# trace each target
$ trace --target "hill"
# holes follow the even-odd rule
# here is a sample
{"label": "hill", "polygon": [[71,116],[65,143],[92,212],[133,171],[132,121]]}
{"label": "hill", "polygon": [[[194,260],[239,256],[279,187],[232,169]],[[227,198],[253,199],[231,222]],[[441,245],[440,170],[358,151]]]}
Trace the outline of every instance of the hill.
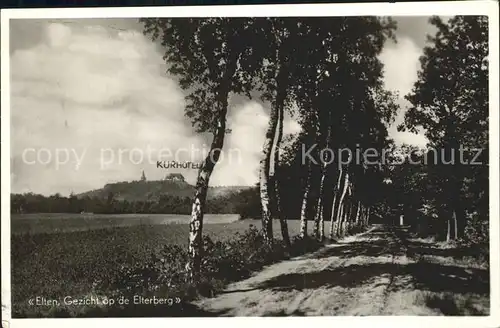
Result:
{"label": "hill", "polygon": [[[58,194],[46,196],[30,193],[11,195],[11,212],[19,214],[30,213],[84,213],[119,214],[191,214],[192,200],[195,191],[195,187],[186,182],[181,174],[170,174],[164,180],[146,181],[144,174],[140,181],[110,183],[101,188],[76,195],[72,194],[68,197],[64,197]],[[256,218],[260,215],[260,199],[257,187],[241,186],[220,186],[209,188],[207,198],[206,213],[217,214],[239,214],[243,218],[251,217]]]}
{"label": "hill", "polygon": [[[112,193],[114,199],[121,201],[136,201],[157,200],[162,196],[174,196],[182,198],[188,197],[191,198],[194,194],[194,186],[186,182],[182,177],[170,179],[149,181],[142,181],[120,182],[107,184],[102,188],[75,195],[79,198],[87,197],[105,199]],[[250,189],[248,186],[218,186],[216,187],[210,187],[207,196],[207,200],[230,196],[239,193],[240,191]]]}

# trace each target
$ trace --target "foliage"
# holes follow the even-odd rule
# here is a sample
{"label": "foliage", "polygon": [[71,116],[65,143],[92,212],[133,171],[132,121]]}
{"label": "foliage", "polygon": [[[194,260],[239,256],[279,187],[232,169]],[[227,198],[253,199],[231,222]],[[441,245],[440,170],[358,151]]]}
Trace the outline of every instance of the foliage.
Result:
{"label": "foliage", "polygon": [[198,132],[212,132],[213,138],[210,149],[198,172],[192,210],[192,221],[189,237],[189,256],[187,266],[187,274],[191,279],[196,280],[200,270],[202,245],[203,214],[206,210],[205,205],[210,178],[223,148],[226,131],[226,120],[230,94],[244,94],[249,97],[255,86],[255,76],[264,64],[264,57],[267,47],[266,32],[266,18],[255,18],[210,17],[206,18],[141,18],[140,22],[144,23],[144,34],[150,35],[153,41],[160,39],[165,49],[164,59],[169,73],[177,78],[182,89],[187,90],[185,112]]}
{"label": "foliage", "polygon": [[484,248],[484,252],[489,253],[489,222],[480,216],[476,213],[470,215],[470,217],[465,228],[465,235],[464,242],[469,245],[478,245]]}
{"label": "foliage", "polygon": [[[288,258],[290,255],[287,251],[282,241],[276,241],[271,245],[266,243],[259,229],[250,224],[249,228],[241,234],[237,232],[235,235],[225,240],[214,240],[208,236],[203,236],[203,257],[201,269],[201,281],[191,287],[196,289],[196,293],[202,296],[212,296],[218,292],[217,288],[233,281],[238,281],[248,277],[252,272],[260,270],[266,265]],[[148,291],[161,292],[171,294],[172,290],[177,290],[185,288],[185,283],[184,265],[187,258],[187,252],[178,246],[167,245],[163,247],[159,256],[154,256],[145,265],[122,269],[115,286],[136,294]],[[297,238],[292,245],[294,256],[316,250],[321,246],[313,240],[305,240]],[[191,294],[187,298],[198,296]],[[183,299],[187,300],[184,294]]]}
{"label": "foliage", "polygon": [[243,93],[249,96],[254,84],[254,77],[261,64],[260,44],[267,44],[262,37],[262,19],[256,18],[241,18],[213,17],[209,18],[141,18],[140,22],[144,25],[144,34],[150,36],[153,41],[159,40],[164,47],[168,73],[177,78],[181,87],[190,92],[186,97],[186,114],[192,121],[198,132],[214,131],[221,108],[214,108],[227,101],[227,92]]}
{"label": "foliage", "polygon": [[240,192],[239,195],[241,197],[241,201],[235,205],[235,213],[239,214],[241,219],[245,219],[249,218],[260,219],[262,214],[262,209],[260,200],[259,187],[254,187]]}
{"label": "foliage", "polygon": [[[341,208],[344,204],[332,204],[333,200],[338,191],[336,187],[340,160],[347,162],[345,150],[352,154],[370,148],[379,152],[389,143],[387,125],[393,122],[397,110],[396,95],[383,88],[383,65],[378,57],[386,41],[394,38],[395,23],[390,19],[375,17],[326,18],[305,18],[298,32],[303,33],[301,45],[294,53],[293,73],[295,78],[288,91],[296,102],[298,118],[302,130],[284,149],[283,161],[278,169],[281,171],[280,189],[282,202],[290,205],[283,209],[285,217],[298,217],[303,203],[315,204],[306,207],[306,217],[311,219],[323,216],[329,219],[334,210]],[[360,202],[368,208],[378,200],[372,191],[381,187],[383,177],[380,170],[375,166],[368,167],[365,163],[352,161],[342,167],[349,172],[351,189],[355,194],[349,195],[345,202]],[[333,161],[324,167],[320,157],[323,149],[333,151]],[[313,146],[310,160],[304,156],[304,145],[306,150]],[[352,212],[347,220],[351,221],[355,218]]]}
{"label": "foliage", "polygon": [[[431,147],[437,152],[438,163],[429,167],[428,183],[433,189],[433,201],[437,206],[437,210],[442,221],[448,222],[449,230],[453,230],[455,217],[457,235],[451,238],[463,238],[467,221],[467,213],[478,212],[480,217],[488,218],[487,198],[488,190],[488,105],[488,18],[484,16],[455,16],[446,22],[438,17],[433,17],[430,21],[437,29],[435,36],[429,38],[430,43],[424,50],[424,55],[420,58],[421,68],[418,74],[418,79],[411,92],[405,97],[412,105],[406,113],[405,118],[399,129],[414,132],[423,129]],[[480,165],[471,163],[477,149],[481,149],[481,155],[476,161]]]}
{"label": "foliage", "polygon": [[[322,149],[359,151],[376,150],[379,155],[386,149],[393,159],[398,151],[408,152],[412,146],[396,147],[388,135],[388,125],[393,124],[398,107],[396,95],[384,89],[382,63],[378,57],[387,40],[394,38],[395,25],[390,18],[365,17],[305,18],[141,18],[145,33],[164,45],[167,73],[175,77],[186,92],[186,114],[198,132],[214,132],[213,148],[222,149],[229,95],[259,93],[260,99],[274,106],[279,100],[284,108],[296,114],[302,130],[282,147],[283,158],[277,165],[278,193],[283,208],[282,217],[298,218],[303,204],[308,204],[305,222],[314,218],[317,227],[322,216],[330,218],[349,234],[364,230],[371,212],[394,224],[402,213],[406,222],[418,230],[442,237],[447,231],[450,236],[452,219],[456,221],[455,229],[465,247],[485,253],[488,248],[488,127],[488,66],[487,17],[457,16],[446,22],[436,16],[430,21],[438,31],[424,50],[417,82],[406,98],[411,104],[399,129],[414,132],[424,130],[430,146],[419,154],[404,155],[400,164],[352,162],[337,165],[345,157],[336,158],[332,165],[324,165],[318,160]],[[14,293],[15,303],[24,302],[31,294],[60,295],[61,289],[49,289],[60,280],[75,282],[74,293],[107,293],[113,295],[157,295],[179,297],[186,302],[200,295],[211,296],[230,281],[240,280],[271,263],[317,249],[322,245],[315,239],[294,237],[290,248],[279,240],[270,243],[254,225],[240,234],[227,225],[223,227],[224,240],[201,235],[203,213],[239,213],[242,218],[257,218],[262,211],[257,187],[212,196],[205,205],[206,196],[216,191],[207,187],[214,166],[207,158],[198,178],[196,196],[202,208],[195,214],[191,230],[189,256],[185,249],[187,226],[181,235],[182,244],[158,242],[145,248],[145,240],[151,242],[144,230],[141,238],[120,241],[121,248],[111,250],[108,232],[88,232],[85,238],[101,241],[92,246],[82,235],[59,236],[57,241],[46,235],[13,237],[14,286],[23,286]],[[150,182],[141,181],[139,190],[144,199],[124,200],[111,190],[99,197],[12,195],[13,211],[86,211],[112,213],[190,213],[192,200],[185,193],[194,194],[194,189],[183,182],[176,186],[177,195],[159,190],[147,192]],[[481,165],[454,164],[449,166],[442,162],[460,147],[465,147],[466,157],[471,158],[473,148],[482,148]],[[194,257],[200,269],[197,279],[186,281],[185,263]],[[302,145],[318,145],[309,162],[303,158]],[[45,254],[28,265],[20,261],[29,257],[30,252]],[[434,155],[435,163],[414,164],[411,160],[427,160]],[[137,253],[130,254],[124,245],[139,245]],[[54,284],[42,285],[35,280],[41,278]],[[362,214],[361,222],[354,214],[356,207]],[[68,260],[68,251],[78,255]],[[112,233],[113,240],[124,237]],[[89,275],[89,267],[97,268]],[[50,270],[49,263],[59,271]]]}
{"label": "foliage", "polygon": [[[446,235],[446,223],[443,219],[443,175],[445,171],[438,165],[433,164],[435,149],[420,149],[406,145],[393,148],[390,157],[395,164],[389,165],[385,174],[389,183],[381,191],[383,198],[377,205],[376,210],[380,216],[387,218],[387,222],[398,223],[400,215],[404,215],[404,223],[412,226],[415,231],[425,236],[432,235],[443,239]],[[485,184],[478,188],[477,183],[466,180],[461,201],[467,208],[466,224],[462,241],[469,246],[473,245],[488,248],[488,213]],[[395,160],[396,154],[404,154],[399,160]],[[470,189],[472,184],[476,189]]]}
{"label": "foliage", "polygon": [[487,125],[488,109],[488,91],[487,87],[488,73],[488,53],[487,16],[456,16],[447,22],[438,17],[434,17],[429,21],[439,29],[435,36],[428,39],[432,43],[424,49],[424,56],[420,58],[421,66],[419,78],[410,94],[405,97],[413,105],[405,116],[405,121],[401,128],[405,128],[415,132],[419,126],[424,128],[427,137],[433,145],[443,144],[443,138],[460,138],[464,141],[471,136],[476,135],[473,141],[477,139]]}
{"label": "foliage", "polygon": [[[134,189],[134,183],[127,187],[119,190],[116,197],[112,191],[108,192],[107,198],[103,198],[98,195],[92,196],[87,195],[78,197],[74,195],[67,197],[58,195],[46,196],[29,193],[11,195],[11,212],[16,214],[23,213],[75,213],[130,214],[134,213],[145,214],[190,214],[192,201],[190,196],[180,196],[185,194],[184,189],[178,191],[174,189],[169,192],[156,191],[152,188],[147,188],[149,196],[144,200],[122,199]],[[255,192],[250,188],[240,187],[236,188],[226,187],[214,187],[209,190],[213,192],[206,205],[206,213],[219,214],[229,214],[238,213],[244,218],[252,217],[257,218],[260,214],[252,208],[255,201]],[[186,190],[192,191],[192,186],[188,185],[190,188]]]}

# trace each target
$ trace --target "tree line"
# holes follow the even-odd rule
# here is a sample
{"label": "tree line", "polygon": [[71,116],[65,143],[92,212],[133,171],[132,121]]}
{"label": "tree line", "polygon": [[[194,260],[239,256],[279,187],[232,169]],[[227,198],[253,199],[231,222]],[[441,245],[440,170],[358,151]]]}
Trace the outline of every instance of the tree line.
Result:
{"label": "tree line", "polygon": [[[417,167],[418,174],[407,174],[406,179],[416,193],[421,193],[420,201],[426,206],[426,211],[431,213],[443,222],[442,236],[449,240],[464,239],[469,222],[489,222],[489,177],[488,172],[489,150],[488,115],[489,111],[488,76],[488,16],[457,16],[446,21],[434,16],[430,21],[437,29],[436,35],[429,37],[429,46],[425,47],[423,55],[420,59],[421,68],[412,90],[405,98],[412,104],[398,130],[415,132],[423,128],[428,141],[427,150],[421,155],[424,159],[430,156],[439,160],[427,160],[428,165]],[[418,208],[418,201],[407,201],[407,207]],[[459,159],[460,150],[467,161]],[[436,154],[435,149],[441,150]]]}
{"label": "tree line", "polygon": [[[88,196],[78,197],[72,194],[67,197],[56,194],[49,196],[30,193],[11,195],[11,213],[15,214],[34,213],[80,213],[111,214],[132,214],[136,213],[145,214],[177,214],[186,215],[190,214],[192,202],[191,198],[165,194],[145,200],[137,200],[117,199],[113,193],[109,192],[107,198],[95,196]],[[207,201],[206,208],[206,213],[217,214],[239,214],[242,219],[253,218],[260,218],[258,203],[258,194],[255,188],[251,189],[232,192],[227,194],[218,196]]]}
{"label": "tree line", "polygon": [[[301,221],[301,237],[306,238],[309,223],[313,225],[313,237],[320,241],[340,237],[354,227],[367,226],[370,216],[406,213],[411,216],[417,208],[424,206],[435,209],[438,221],[445,222],[448,239],[460,239],[464,234],[466,223],[471,214],[487,219],[487,166],[437,165],[420,168],[354,161],[345,154],[324,160],[328,150],[372,151],[379,154],[384,150],[396,148],[388,133],[388,126],[394,123],[399,107],[396,94],[385,89],[383,78],[383,64],[378,57],[387,41],[395,39],[396,24],[392,19],[385,17],[214,18],[143,18],[144,33],[164,46],[168,74],[176,78],[186,93],[186,116],[190,118],[197,132],[213,134],[210,153],[200,166],[191,208],[187,271],[189,279],[195,279],[201,265],[203,216],[207,211],[207,193],[210,178],[224,145],[229,99],[233,94],[240,94],[262,102],[270,111],[260,164],[259,193],[262,233],[268,245],[273,243],[273,220],[279,222],[283,241],[289,246],[287,217],[299,217]],[[431,147],[443,148],[449,153],[460,146],[488,148],[488,71],[487,18],[474,16],[458,16],[446,21],[434,16],[430,21],[437,29],[436,35],[431,37],[420,60],[421,66],[412,91],[405,97],[411,105],[399,129],[415,132],[423,130]],[[292,113],[302,127],[299,134],[284,137],[283,120],[286,112]],[[422,180],[418,187],[407,180]],[[304,157],[303,147],[313,150]],[[325,231],[326,220],[331,222],[329,231]]]}
{"label": "tree line", "polygon": [[[361,144],[361,148],[385,148],[387,140],[387,129],[385,124],[392,121],[396,112],[395,96],[383,88],[383,66],[378,57],[386,40],[394,37],[395,24],[391,19],[375,17],[351,17],[315,18],[203,18],[175,19],[149,18],[141,19],[145,33],[165,46],[165,58],[170,74],[177,77],[181,87],[187,91],[186,115],[191,118],[197,132],[211,132],[213,136],[210,152],[199,171],[193,203],[190,225],[188,275],[194,280],[201,263],[203,216],[206,210],[206,200],[209,180],[224,144],[229,95],[242,94],[262,100],[270,107],[270,117],[260,164],[260,190],[262,231],[267,243],[273,243],[273,219],[278,219],[284,242],[290,244],[287,223],[282,211],[281,188],[285,170],[278,169],[283,142],[283,120],[285,111],[295,111],[304,132],[290,144],[290,162],[297,158],[296,145],[318,143],[321,148],[343,148]],[[301,235],[305,237],[309,220],[314,222],[314,236],[322,241],[325,235],[324,228],[325,214],[329,213],[333,223],[330,236],[342,235],[353,224],[367,222],[372,200],[369,189],[376,188],[378,169],[358,163],[336,165],[304,163],[300,161],[298,169],[304,175],[303,179],[294,181],[294,189],[303,190],[301,205]],[[333,200],[327,204],[329,195]]]}

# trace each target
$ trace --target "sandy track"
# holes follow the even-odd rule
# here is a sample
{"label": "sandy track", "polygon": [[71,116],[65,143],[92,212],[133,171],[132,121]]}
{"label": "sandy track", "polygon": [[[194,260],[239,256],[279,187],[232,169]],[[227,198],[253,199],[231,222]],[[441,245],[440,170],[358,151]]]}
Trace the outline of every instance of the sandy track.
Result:
{"label": "sandy track", "polygon": [[[458,266],[442,266],[422,261],[416,254],[433,248],[424,248],[408,239],[407,232],[403,229],[378,225],[362,234],[345,238],[338,243],[326,246],[315,253],[285,261],[269,266],[248,279],[229,285],[225,291],[216,297],[199,300],[194,305],[204,312],[222,316],[276,316],[303,315],[307,316],[330,315],[444,315],[453,310],[461,312],[452,314],[487,314],[489,305],[485,282],[471,285],[469,289],[456,291],[455,286],[471,279],[475,273],[477,279],[478,270],[467,275],[468,270],[453,272],[449,270],[460,270]],[[486,277],[487,272],[480,272],[480,276]],[[442,285],[448,286],[450,290],[443,290]],[[441,272],[447,273],[443,279]],[[458,297],[449,297],[449,293]]]}

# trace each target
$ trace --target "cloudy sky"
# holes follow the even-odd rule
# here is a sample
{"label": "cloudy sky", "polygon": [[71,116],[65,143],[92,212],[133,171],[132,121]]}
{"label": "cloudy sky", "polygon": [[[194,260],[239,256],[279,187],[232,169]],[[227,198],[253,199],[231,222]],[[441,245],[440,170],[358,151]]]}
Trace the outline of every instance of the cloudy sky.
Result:
{"label": "cloudy sky", "polygon": [[[160,169],[156,167],[156,159],[171,159],[178,150],[179,161],[199,160],[209,144],[209,138],[195,133],[184,113],[184,95],[175,81],[166,75],[161,49],[141,34],[141,26],[133,19],[80,19],[76,20],[11,20],[10,27],[12,192],[32,192],[45,194],[79,192],[102,187],[105,183],[139,179],[142,169],[150,180],[160,179],[170,172],[182,172],[190,183],[194,182],[197,171],[192,169]],[[251,185],[257,181],[259,158],[268,119],[268,109],[256,102],[232,99],[227,125],[233,132],[226,137],[223,160],[216,166],[210,185]],[[398,18],[397,45],[389,42],[380,57],[385,65],[385,83],[388,88],[399,91],[401,95],[408,93],[417,76],[418,59],[425,44],[426,35],[434,32],[426,17]],[[423,136],[397,132],[395,126],[390,128],[390,134],[398,143],[426,144]],[[286,117],[285,132],[297,132],[299,127],[291,117]],[[408,105],[401,98],[400,103],[403,108]]]}

